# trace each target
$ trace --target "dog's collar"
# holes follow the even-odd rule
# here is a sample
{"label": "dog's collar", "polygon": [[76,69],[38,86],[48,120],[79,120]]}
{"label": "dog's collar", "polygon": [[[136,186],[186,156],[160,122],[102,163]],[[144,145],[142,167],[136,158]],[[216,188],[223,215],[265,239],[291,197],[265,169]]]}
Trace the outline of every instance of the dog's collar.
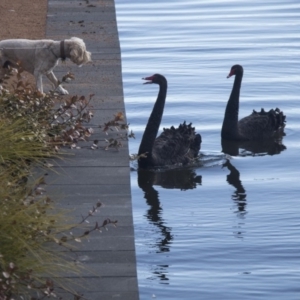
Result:
{"label": "dog's collar", "polygon": [[63,39],[60,43],[60,57],[63,61],[66,60],[65,49],[65,42]]}

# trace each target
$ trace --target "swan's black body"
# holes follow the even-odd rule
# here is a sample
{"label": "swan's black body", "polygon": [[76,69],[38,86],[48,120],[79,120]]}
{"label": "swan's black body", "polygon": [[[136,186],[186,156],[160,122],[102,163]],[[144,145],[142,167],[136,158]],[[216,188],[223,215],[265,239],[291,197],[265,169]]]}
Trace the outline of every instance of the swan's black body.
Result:
{"label": "swan's black body", "polygon": [[262,109],[260,112],[253,111],[251,115],[245,117],[238,121],[239,103],[240,90],[243,74],[243,68],[239,65],[234,65],[231,70],[227,78],[235,74],[235,79],[231,93],[225,112],[221,135],[222,139],[241,141],[250,140],[262,140],[271,138],[280,130],[282,130],[285,124],[285,117],[281,111],[277,108],[267,112]]}
{"label": "swan's black body", "polygon": [[164,129],[161,135],[156,138],[162,118],[167,92],[167,81],[165,77],[159,74],[154,74],[154,75],[143,79],[148,80],[146,83],[155,83],[159,85],[159,90],[156,102],[148,121],[139,149],[138,155],[146,154],[146,157],[143,156],[139,158],[138,163],[140,168],[152,168],[156,167],[180,164],[185,165],[197,157],[200,149],[201,142],[201,138],[200,134],[196,134],[194,127],[191,126],[192,124],[187,125],[186,123],[180,124],[178,128],[171,127],[170,129]]}

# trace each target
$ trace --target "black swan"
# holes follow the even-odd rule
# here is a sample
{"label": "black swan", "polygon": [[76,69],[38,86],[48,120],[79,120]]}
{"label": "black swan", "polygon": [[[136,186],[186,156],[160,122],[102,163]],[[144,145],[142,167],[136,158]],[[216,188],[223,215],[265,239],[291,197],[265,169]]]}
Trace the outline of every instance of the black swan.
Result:
{"label": "black swan", "polygon": [[149,168],[172,165],[186,165],[192,160],[196,158],[200,149],[201,139],[201,135],[196,133],[194,128],[191,123],[188,126],[186,123],[180,124],[178,128],[171,127],[170,129],[164,129],[160,136],[156,138],[162,118],[167,92],[167,80],[163,75],[157,74],[142,79],[147,80],[146,84],[154,83],[159,85],[159,90],[157,98],[144,132],[138,153],[139,157],[138,164],[140,168]]}
{"label": "black swan", "polygon": [[285,119],[286,117],[280,109],[272,109],[267,112],[262,109],[259,113],[254,110],[252,114],[239,120],[238,122],[239,102],[240,91],[243,74],[243,68],[239,65],[233,65],[227,78],[228,78],[235,74],[235,78],[232,90],[226,107],[224,119],[221,134],[222,139],[241,141],[250,140],[248,141],[261,140],[271,138],[276,135],[276,133],[284,128]]}

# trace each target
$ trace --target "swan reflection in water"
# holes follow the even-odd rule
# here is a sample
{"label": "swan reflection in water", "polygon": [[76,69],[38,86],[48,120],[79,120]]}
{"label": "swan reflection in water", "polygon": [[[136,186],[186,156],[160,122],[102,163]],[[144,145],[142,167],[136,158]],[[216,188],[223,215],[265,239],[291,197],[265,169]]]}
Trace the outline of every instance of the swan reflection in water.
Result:
{"label": "swan reflection in water", "polygon": [[223,169],[225,166],[230,172],[227,176],[227,182],[231,185],[236,189],[232,195],[232,200],[236,203],[238,211],[237,209],[236,213],[237,213],[239,217],[243,218],[246,213],[246,204],[247,206],[246,199],[246,191],[244,188],[240,179],[240,173],[231,163],[228,159],[227,159],[223,165]]}
{"label": "swan reflection in water", "polygon": [[244,224],[244,219],[247,212],[246,209],[247,204],[246,199],[247,196],[246,191],[242,184],[242,182],[240,179],[240,172],[233,166],[229,160],[228,158],[223,165],[223,168],[227,168],[230,172],[227,176],[226,180],[227,180],[228,184],[232,185],[235,189],[235,190],[231,197],[232,197],[233,202],[236,204],[237,210],[233,210],[237,216],[239,220],[237,226],[238,227],[234,229],[234,235],[238,238],[243,238],[243,232],[242,227]]}
{"label": "swan reflection in water", "polygon": [[252,156],[259,155],[257,156],[270,155],[274,155],[279,154],[283,151],[286,150],[286,146],[282,142],[283,133],[282,137],[272,139],[268,139],[259,141],[231,141],[223,139],[221,140],[222,150],[223,153],[228,154],[232,156]]}
{"label": "swan reflection in water", "polygon": [[[170,250],[173,238],[172,232],[172,228],[167,226],[165,221],[162,216],[163,210],[159,198],[159,193],[155,190],[153,186],[156,185],[160,186],[166,189],[178,189],[183,191],[195,188],[202,183],[202,176],[197,175],[194,170],[186,168],[182,169],[170,169],[162,171],[142,170],[138,170],[138,185],[144,193],[144,197],[149,207],[146,216],[149,221],[159,229],[160,235],[156,242],[157,253],[162,253],[169,252]],[[169,280],[167,274],[168,265],[160,265],[152,272],[164,283]]]}
{"label": "swan reflection in water", "polygon": [[[279,154],[287,148],[282,143],[282,137],[286,134],[282,131],[280,136],[277,136],[277,138],[264,140],[260,141],[230,141],[222,139],[221,142],[223,152],[232,156],[253,156],[257,155],[261,156],[268,155],[274,155]],[[240,179],[240,173],[232,163],[227,158],[222,168],[226,167],[230,172],[227,176],[227,182],[235,188],[235,190],[232,196],[232,199],[235,203],[237,207],[236,213],[239,219],[244,219],[247,212],[246,209],[247,204],[246,200],[247,196],[246,191]],[[241,228],[242,223],[239,223],[238,227],[238,231],[236,233],[238,237],[242,237],[242,233]]]}

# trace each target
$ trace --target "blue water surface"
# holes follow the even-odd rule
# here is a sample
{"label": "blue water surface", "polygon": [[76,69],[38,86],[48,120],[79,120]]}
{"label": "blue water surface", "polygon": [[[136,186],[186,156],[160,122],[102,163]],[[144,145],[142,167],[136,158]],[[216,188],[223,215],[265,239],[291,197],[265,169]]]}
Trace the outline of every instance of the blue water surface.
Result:
{"label": "blue water surface", "polygon": [[[300,206],[299,202],[300,152],[300,1],[293,1],[185,0],[162,0],[158,1],[116,0],[117,19],[121,46],[124,89],[127,119],[136,137],[130,140],[130,153],[137,153],[143,132],[157,95],[158,85],[143,85],[141,78],[157,73],[163,74],[168,80],[168,94],[161,128],[179,124],[185,120],[192,123],[202,136],[201,165],[190,168],[149,173],[136,171],[136,163],[132,163],[131,181],[137,257],[138,276],[141,299],[250,299],[300,299]],[[254,110],[280,108],[288,116],[282,146],[279,150],[256,153],[241,150],[238,156],[225,155],[222,151],[220,132],[225,108],[233,83],[233,78],[226,79],[232,65],[239,63],[245,68],[240,101],[240,118],[249,114]]]}

